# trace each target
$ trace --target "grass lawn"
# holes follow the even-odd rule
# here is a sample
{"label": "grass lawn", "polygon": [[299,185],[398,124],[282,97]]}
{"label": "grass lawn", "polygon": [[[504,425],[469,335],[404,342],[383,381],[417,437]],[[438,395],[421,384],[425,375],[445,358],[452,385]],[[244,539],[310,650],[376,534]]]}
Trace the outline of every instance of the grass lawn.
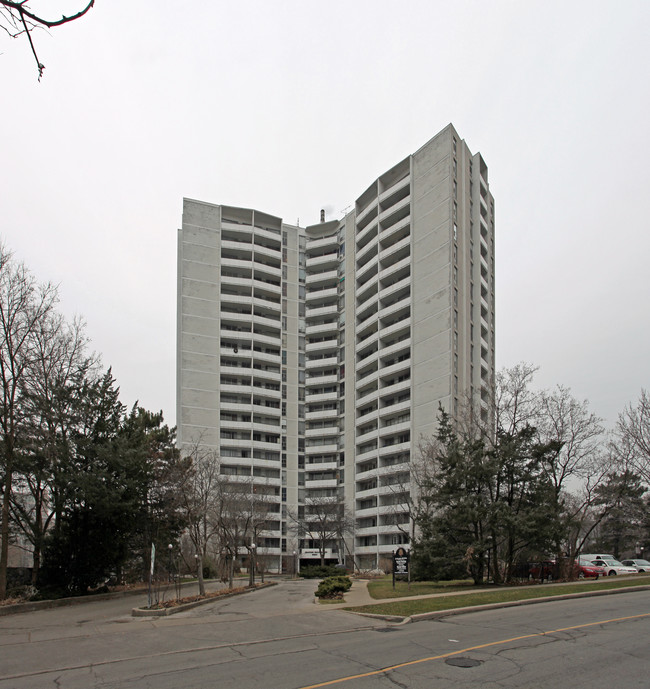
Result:
{"label": "grass lawn", "polygon": [[375,579],[368,582],[368,591],[371,597],[375,599],[397,598],[404,597],[422,595],[446,593],[457,591],[466,591],[474,586],[473,580],[469,579],[465,580],[456,580],[441,582],[421,581],[415,582],[411,582],[409,587],[408,582],[402,579],[395,582],[395,589],[393,589],[392,576],[390,575],[380,579]]}
{"label": "grass lawn", "polygon": [[[471,606],[523,600],[588,591],[617,589],[640,585],[650,585],[650,575],[641,574],[637,575],[610,577],[596,581],[587,580],[571,583],[552,583],[540,585],[525,585],[517,587],[500,588],[443,596],[438,594],[468,589],[462,582],[451,582],[447,588],[438,583],[428,582],[418,582],[418,586],[422,587],[421,592],[414,592],[413,582],[409,593],[404,583],[405,594],[402,590],[398,595],[402,596],[431,594],[430,598],[411,600],[397,600],[389,603],[345,608],[351,611],[386,615],[405,616]],[[381,580],[370,582],[372,584],[385,585],[392,593],[392,579],[387,581]]]}

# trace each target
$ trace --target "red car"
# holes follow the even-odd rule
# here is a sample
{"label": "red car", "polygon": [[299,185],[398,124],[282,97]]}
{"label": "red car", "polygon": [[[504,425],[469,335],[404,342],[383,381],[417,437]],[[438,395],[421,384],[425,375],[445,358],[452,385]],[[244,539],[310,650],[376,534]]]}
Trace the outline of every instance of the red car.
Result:
{"label": "red car", "polygon": [[574,570],[578,578],[595,578],[597,579],[601,576],[606,576],[607,573],[605,567],[598,566],[591,564],[584,564],[574,563]]}
{"label": "red car", "polygon": [[[529,564],[529,574],[532,579],[540,579],[551,580],[560,578],[560,568],[554,560],[549,560],[541,562]],[[574,577],[582,579],[585,578],[597,578],[608,575],[605,568],[591,564],[585,564],[574,562]]]}

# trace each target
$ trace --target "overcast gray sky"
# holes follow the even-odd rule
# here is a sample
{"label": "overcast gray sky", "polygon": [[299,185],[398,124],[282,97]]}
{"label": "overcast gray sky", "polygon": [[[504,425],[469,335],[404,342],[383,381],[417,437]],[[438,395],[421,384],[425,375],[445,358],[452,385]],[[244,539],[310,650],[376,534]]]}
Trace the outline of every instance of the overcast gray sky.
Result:
{"label": "overcast gray sky", "polygon": [[[565,385],[611,425],[622,408],[650,386],[650,213],[650,2],[642,1],[447,2],[307,1],[178,3],[167,0],[100,0],[85,18],[34,38],[46,72],[40,84],[27,40],[0,37],[3,132],[0,144],[0,237],[40,280],[59,283],[62,311],[85,316],[94,349],[112,366],[125,403],[163,410],[167,421],[175,424],[176,247],[183,197],[256,208],[302,224],[317,223],[320,207],[337,218],[376,177],[419,147],[450,122],[487,163],[496,208],[497,362],[499,368],[525,361],[541,367],[535,382],[541,387]],[[84,0],[33,4],[76,10]]]}

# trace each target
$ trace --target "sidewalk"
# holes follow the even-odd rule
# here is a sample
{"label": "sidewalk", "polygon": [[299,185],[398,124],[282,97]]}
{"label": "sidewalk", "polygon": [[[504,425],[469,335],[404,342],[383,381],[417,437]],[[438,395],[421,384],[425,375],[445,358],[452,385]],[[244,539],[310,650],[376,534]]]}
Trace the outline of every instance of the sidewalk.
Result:
{"label": "sidewalk", "polygon": [[459,595],[464,595],[468,593],[478,593],[493,590],[489,588],[472,588],[470,592],[466,590],[441,593],[409,596],[401,596],[397,598],[376,599],[371,597],[368,591],[368,580],[362,579],[353,579],[352,587],[344,596],[344,602],[339,604],[329,604],[323,607],[331,609],[387,603],[393,603],[397,601],[404,601],[431,598],[434,597],[445,597]]}
{"label": "sidewalk", "polygon": [[[345,594],[343,603],[321,605],[320,608],[327,610],[398,602],[431,598],[449,597],[494,591],[494,588],[474,588],[470,591],[456,591],[441,593],[418,595],[384,599],[373,599],[368,592],[368,580],[358,579],[353,579],[352,588]],[[551,599],[559,599],[614,594],[637,590],[650,590],[650,585],[646,584],[630,587],[590,591],[586,589],[582,592],[566,594],[561,592],[561,588],[556,588],[557,584],[549,591],[549,596],[496,603],[492,603],[471,607],[475,609],[481,609],[516,606],[545,602]],[[471,609],[469,608],[457,608],[446,611],[441,611],[434,613],[424,613],[413,617],[421,618],[454,614]],[[537,584],[536,587],[547,587],[549,584]],[[499,590],[504,590],[510,587],[503,587]],[[568,585],[575,582],[566,582]]]}

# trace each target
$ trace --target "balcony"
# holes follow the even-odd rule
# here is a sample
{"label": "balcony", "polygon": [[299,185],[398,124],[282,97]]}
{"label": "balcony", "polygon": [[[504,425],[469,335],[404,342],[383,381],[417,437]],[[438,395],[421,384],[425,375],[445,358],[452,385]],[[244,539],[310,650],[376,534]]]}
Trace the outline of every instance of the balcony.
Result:
{"label": "balcony", "polygon": [[[393,205],[382,211],[379,215],[379,222],[387,227],[395,223],[400,217],[400,212],[402,217],[407,213],[410,208],[410,195],[408,194]],[[391,222],[392,216],[398,216],[395,221]]]}
{"label": "balcony", "polygon": [[308,321],[312,318],[317,318],[325,316],[338,315],[338,306],[336,302],[330,305],[315,307],[308,307],[306,310],[306,317]]}
{"label": "balcony", "polygon": [[245,260],[229,258],[222,258],[221,261],[222,270],[226,268],[233,270],[239,269],[243,272],[248,271],[250,274],[251,266],[251,260]]}
{"label": "balcony", "polygon": [[332,401],[338,401],[338,392],[333,392],[310,394],[307,390],[306,399],[306,403],[309,404]]}
{"label": "balcony", "polygon": [[326,454],[335,453],[338,451],[338,443],[331,443],[326,445],[306,446],[305,451],[306,455]]}
{"label": "balcony", "polygon": [[316,342],[311,342],[306,344],[306,352],[311,353],[319,351],[336,350],[338,349],[338,341],[336,337],[330,338]]}
{"label": "balcony", "polygon": [[307,257],[306,264],[307,271],[312,271],[315,269],[319,269],[319,273],[328,268],[337,268],[339,263],[339,258],[337,252],[308,258]]}
{"label": "balcony", "polygon": [[393,184],[389,186],[383,191],[379,195],[379,200],[380,204],[387,200],[391,196],[395,194],[410,184],[411,178],[410,173]]}
{"label": "balcony", "polygon": [[338,332],[339,328],[338,321],[337,320],[327,323],[317,324],[313,325],[307,324],[306,329],[306,336],[311,337],[327,333]]}
{"label": "balcony", "polygon": [[338,425],[333,425],[329,426],[314,428],[307,428],[305,432],[306,438],[320,438],[318,437],[328,438],[339,435],[339,430]]}
{"label": "balcony", "polygon": [[339,414],[338,409],[328,409],[310,412],[311,411],[307,411],[305,415],[305,421],[314,421],[325,420],[338,419]]}
{"label": "balcony", "polygon": [[336,287],[329,287],[324,289],[316,290],[309,290],[306,295],[306,300],[308,304],[313,301],[323,300],[330,299],[338,299],[338,291]]}
{"label": "balcony", "polygon": [[[254,259],[257,263],[259,257],[264,257],[264,259],[270,259],[273,261],[279,261],[281,257],[281,250],[279,244],[276,250],[268,247],[257,244],[253,246]],[[263,260],[260,262],[265,263],[265,261]]]}
{"label": "balcony", "polygon": [[336,488],[339,480],[335,477],[331,479],[323,479],[313,480],[305,479],[305,489],[330,488]]}
{"label": "balcony", "polygon": [[410,256],[406,256],[395,263],[389,266],[384,268],[380,271],[378,276],[381,283],[382,282],[395,273],[405,268],[410,266],[411,258]]}
{"label": "balcony", "polygon": [[338,238],[336,234],[335,234],[317,239],[309,239],[307,245],[307,255],[313,252],[319,252],[326,248],[333,248],[335,251],[338,247]]}
{"label": "balcony", "polygon": [[318,284],[326,284],[330,283],[334,284],[338,284],[338,273],[337,269],[316,273],[308,273],[306,276],[306,285],[310,286]]}
{"label": "balcony", "polygon": [[323,368],[330,368],[338,366],[338,356],[328,356],[328,357],[317,359],[308,359],[306,362],[306,367],[307,371],[317,370]]}
{"label": "balcony", "polygon": [[389,259],[392,262],[396,262],[402,259],[406,256],[410,255],[410,247],[411,237],[407,236],[382,250],[379,254],[379,260],[382,265],[386,263]]}

